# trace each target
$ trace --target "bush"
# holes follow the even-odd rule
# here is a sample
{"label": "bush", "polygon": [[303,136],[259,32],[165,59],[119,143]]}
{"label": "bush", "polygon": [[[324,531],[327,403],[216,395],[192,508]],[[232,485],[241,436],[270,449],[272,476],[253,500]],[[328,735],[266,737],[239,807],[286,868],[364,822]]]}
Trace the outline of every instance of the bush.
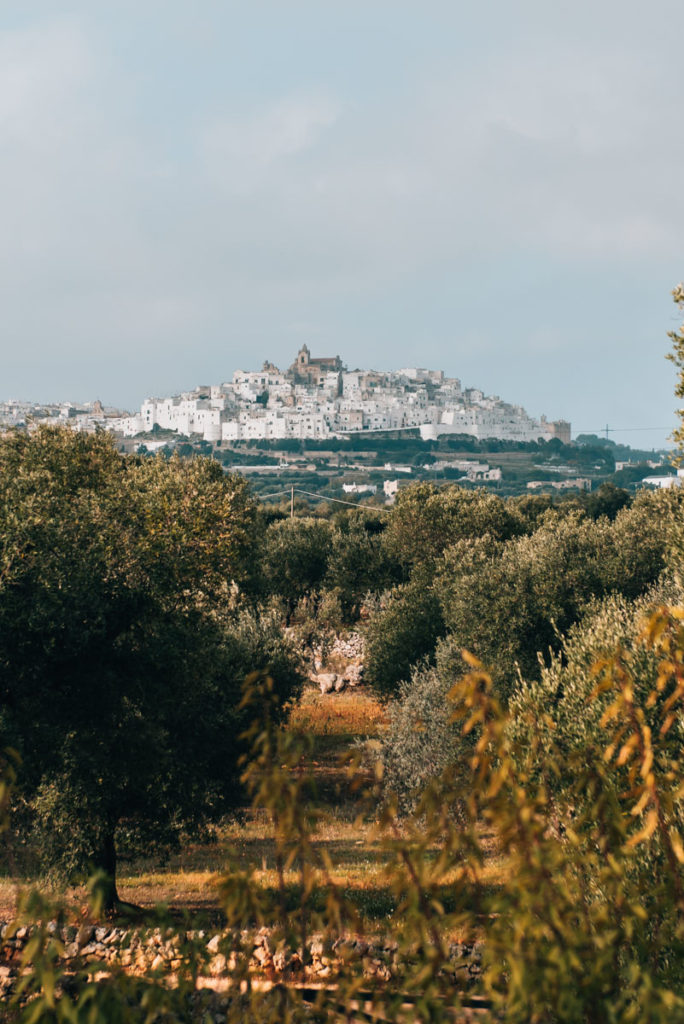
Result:
{"label": "bush", "polygon": [[267,594],[280,596],[286,601],[290,615],[299,600],[309,595],[320,587],[327,570],[331,536],[330,525],[320,518],[302,518],[290,518],[272,522],[268,528],[263,539],[262,562],[263,586]]}
{"label": "bush", "polygon": [[408,569],[437,559],[448,546],[463,538],[476,537],[487,534],[504,541],[522,531],[518,518],[502,499],[481,490],[467,491],[453,485],[439,488],[430,483],[419,483],[400,490],[383,540],[390,555]]}
{"label": "bush", "polygon": [[[664,604],[681,600],[681,590],[674,583],[663,583],[634,602],[619,594],[591,602],[581,620],[572,627],[549,664],[543,668],[538,680],[521,682],[511,696],[509,729],[512,742],[521,749],[532,748],[533,733],[538,747],[537,778],[543,773],[548,750],[555,749],[560,772],[546,779],[546,784],[558,794],[569,791],[575,783],[569,768],[580,755],[588,764],[601,761],[605,747],[605,731],[601,723],[606,707],[606,699],[591,699],[596,683],[593,667],[617,651],[623,666],[634,681],[636,697],[643,703],[658,673],[658,657],[653,648],[641,642],[646,617]],[[673,734],[680,737],[682,723],[678,723]]]}
{"label": "bush", "polygon": [[520,673],[528,680],[538,677],[540,665],[559,649],[561,635],[579,618],[590,599],[617,592],[633,599],[655,582],[664,568],[672,500],[656,495],[636,501],[632,508],[619,511],[613,523],[605,517],[595,522],[576,512],[560,516],[551,510],[534,533],[501,543],[489,537],[461,541],[446,551],[434,586],[441,593],[444,621],[452,644],[457,651],[464,647],[491,666],[500,697],[506,701]]}
{"label": "bush", "polygon": [[389,705],[389,728],[382,738],[382,756],[385,792],[393,794],[401,814],[414,810],[427,785],[450,768],[454,768],[471,748],[452,721],[452,709],[448,700],[448,695],[453,685],[454,676],[440,664],[439,657],[437,666],[420,665],[414,668],[410,682],[400,685],[398,698]]}
{"label": "bush", "polygon": [[439,598],[427,574],[418,572],[407,584],[396,588],[388,594],[384,608],[372,616],[366,627],[365,668],[365,679],[382,697],[390,697],[396,694],[399,683],[409,679],[413,665],[423,657],[432,655],[437,640],[443,633],[444,627]]}
{"label": "bush", "polygon": [[387,515],[354,511],[343,515],[337,515],[332,535],[325,584],[326,588],[335,592],[341,603],[344,622],[352,624],[358,617],[359,609],[364,597],[370,590],[381,591],[398,580],[400,573],[396,561],[389,556],[383,543],[383,536],[387,523]]}

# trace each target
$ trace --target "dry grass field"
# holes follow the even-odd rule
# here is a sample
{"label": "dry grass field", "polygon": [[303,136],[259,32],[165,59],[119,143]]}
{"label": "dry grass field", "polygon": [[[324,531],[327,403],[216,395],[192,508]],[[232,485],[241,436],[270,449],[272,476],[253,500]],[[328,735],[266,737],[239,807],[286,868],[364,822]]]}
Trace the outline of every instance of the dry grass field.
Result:
{"label": "dry grass field", "polygon": [[[376,738],[388,725],[382,705],[361,689],[323,697],[314,687],[309,687],[291,713],[290,728],[313,736],[313,752],[310,766],[316,785],[320,818],[314,834],[315,845],[327,852],[334,867],[333,879],[371,926],[388,918],[395,909],[386,870],[390,855],[376,836],[374,820],[358,817],[359,806],[354,794],[349,792],[341,758],[353,745]],[[219,924],[221,919],[217,886],[227,869],[252,870],[255,883],[265,889],[274,889],[277,883],[272,827],[264,812],[246,811],[218,827],[212,842],[188,842],[162,866],[156,857],[121,864],[118,887],[121,899],[150,910],[161,904],[177,916],[189,915],[196,923]],[[0,919],[11,917],[22,882],[0,878]],[[485,885],[498,885],[504,871],[493,842],[488,843],[491,853],[481,877]],[[65,895],[73,917],[85,913],[88,898],[84,889],[72,889]],[[296,901],[296,874],[290,871],[285,879]],[[314,903],[323,902],[326,887],[322,878],[319,892],[314,894]]]}
{"label": "dry grass field", "polygon": [[304,690],[300,700],[293,710],[290,719],[290,727],[295,730],[312,733],[314,737],[333,736],[347,738],[351,741],[361,737],[370,737],[378,735],[386,726],[386,718],[382,705],[365,691],[357,688],[338,694],[323,696],[313,685]]}

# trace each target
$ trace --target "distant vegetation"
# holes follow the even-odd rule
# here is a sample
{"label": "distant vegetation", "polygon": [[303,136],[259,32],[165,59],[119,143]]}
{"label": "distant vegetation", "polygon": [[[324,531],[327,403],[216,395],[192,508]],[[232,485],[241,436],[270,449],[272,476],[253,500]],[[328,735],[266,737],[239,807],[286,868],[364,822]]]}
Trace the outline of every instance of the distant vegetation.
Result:
{"label": "distant vegetation", "polygon": [[[446,435],[434,441],[422,441],[419,436],[369,435],[363,432],[345,439],[331,438],[319,441],[313,439],[272,441],[262,440],[217,444],[178,437],[167,431],[168,455],[173,451],[185,458],[199,454],[214,457],[228,471],[242,471],[243,467],[258,467],[261,472],[250,475],[254,495],[269,495],[278,489],[294,486],[314,491],[323,497],[344,497],[342,483],[349,482],[382,484],[384,480],[399,477],[402,488],[412,481],[457,482],[465,489],[484,488],[505,497],[525,494],[531,481],[542,482],[541,490],[558,495],[551,485],[561,480],[572,482],[573,476],[590,481],[593,491],[606,482],[634,493],[645,477],[673,472],[668,454],[664,452],[643,451],[594,435],[581,435],[571,444],[563,444],[560,440],[521,442],[476,439],[469,435]],[[480,461],[502,470],[502,481],[474,483],[465,479],[464,470],[448,466],[450,460]],[[362,502],[368,504],[384,503],[381,485],[377,498],[361,497]],[[408,466],[410,474],[397,474],[394,465]],[[663,458],[662,467],[654,470],[653,463]],[[616,462],[630,463],[616,471]]]}

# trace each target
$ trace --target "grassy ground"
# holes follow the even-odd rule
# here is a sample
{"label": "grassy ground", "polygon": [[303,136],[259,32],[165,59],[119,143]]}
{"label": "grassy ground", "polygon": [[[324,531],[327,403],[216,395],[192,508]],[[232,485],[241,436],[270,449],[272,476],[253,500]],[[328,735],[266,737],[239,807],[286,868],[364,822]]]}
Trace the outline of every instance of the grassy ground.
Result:
{"label": "grassy ground", "polygon": [[[292,730],[309,734],[313,739],[311,769],[316,788],[316,803],[322,815],[314,833],[315,845],[326,850],[336,867],[335,881],[356,895],[361,905],[367,903],[373,912],[383,913],[391,912],[382,875],[385,860],[373,835],[374,822],[367,820],[358,821],[358,801],[349,789],[341,758],[354,745],[377,736],[387,726],[382,706],[365,692],[357,690],[323,697],[315,687],[308,687],[292,713],[289,726]],[[272,829],[265,813],[250,810],[221,826],[212,844],[187,844],[162,870],[152,861],[125,866],[120,879],[119,889],[121,897],[146,907],[161,902],[193,912],[211,912],[217,905],[216,885],[229,867],[238,870],[252,869],[254,881],[265,889],[274,888],[277,883]],[[297,879],[295,872],[287,872],[285,881],[294,887]]]}
{"label": "grassy ground", "polygon": [[[313,687],[307,689],[292,714],[290,728],[310,734],[314,740],[311,767],[317,786],[317,804],[323,814],[313,836],[316,846],[327,852],[334,866],[333,878],[369,923],[384,921],[395,908],[385,869],[392,855],[382,847],[374,833],[375,823],[368,817],[358,820],[358,799],[350,790],[339,758],[354,745],[377,738],[387,726],[383,707],[364,691],[356,690],[324,697]],[[217,885],[229,867],[240,870],[252,869],[254,881],[266,891],[277,885],[272,828],[264,812],[247,811],[218,828],[213,842],[188,842],[162,867],[154,857],[121,866],[118,887],[122,899],[148,909],[162,903],[176,914],[187,914],[200,923],[220,923]],[[18,884],[0,878],[0,918],[8,919],[13,914]],[[482,875],[484,885],[497,885],[503,869],[493,843],[488,843],[491,853]],[[87,903],[85,890],[73,889],[66,896],[75,917]],[[296,901],[296,873],[288,872],[285,879]],[[313,904],[324,900],[325,888],[323,878]]]}
{"label": "grassy ground", "polygon": [[332,735],[352,739],[359,737],[378,736],[386,726],[386,718],[382,705],[366,692],[357,688],[338,694],[323,696],[314,685],[305,690],[290,717],[290,727],[296,730],[311,732],[316,737]]}

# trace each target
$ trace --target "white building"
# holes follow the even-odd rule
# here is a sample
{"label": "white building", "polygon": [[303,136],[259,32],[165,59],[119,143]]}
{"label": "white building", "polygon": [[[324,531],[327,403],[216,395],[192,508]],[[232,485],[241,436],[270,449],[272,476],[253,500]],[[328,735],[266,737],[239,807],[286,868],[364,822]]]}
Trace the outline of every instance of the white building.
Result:
{"label": "white building", "polygon": [[669,489],[677,487],[681,487],[684,482],[684,469],[678,469],[676,475],[658,476],[644,477],[639,484],[655,487],[659,489]]}
{"label": "white building", "polygon": [[345,494],[377,494],[377,486],[372,484],[358,484],[355,482],[348,484],[343,484],[342,488]]}
{"label": "white building", "polygon": [[104,426],[126,436],[158,426],[184,436],[199,435],[209,442],[253,439],[322,438],[366,431],[419,429],[422,439],[433,439],[445,434],[468,434],[474,437],[526,441],[555,436],[570,439],[570,424],[531,419],[521,407],[508,404],[475,388],[463,390],[459,379],[445,377],[443,371],[412,367],[398,371],[346,370],[339,359],[312,359],[307,351],[309,374],[296,363],[285,373],[267,361],[259,371],[236,370],[229,384],[202,386],[182,394],[164,398],[151,398],[143,402],[138,417],[123,417]]}

